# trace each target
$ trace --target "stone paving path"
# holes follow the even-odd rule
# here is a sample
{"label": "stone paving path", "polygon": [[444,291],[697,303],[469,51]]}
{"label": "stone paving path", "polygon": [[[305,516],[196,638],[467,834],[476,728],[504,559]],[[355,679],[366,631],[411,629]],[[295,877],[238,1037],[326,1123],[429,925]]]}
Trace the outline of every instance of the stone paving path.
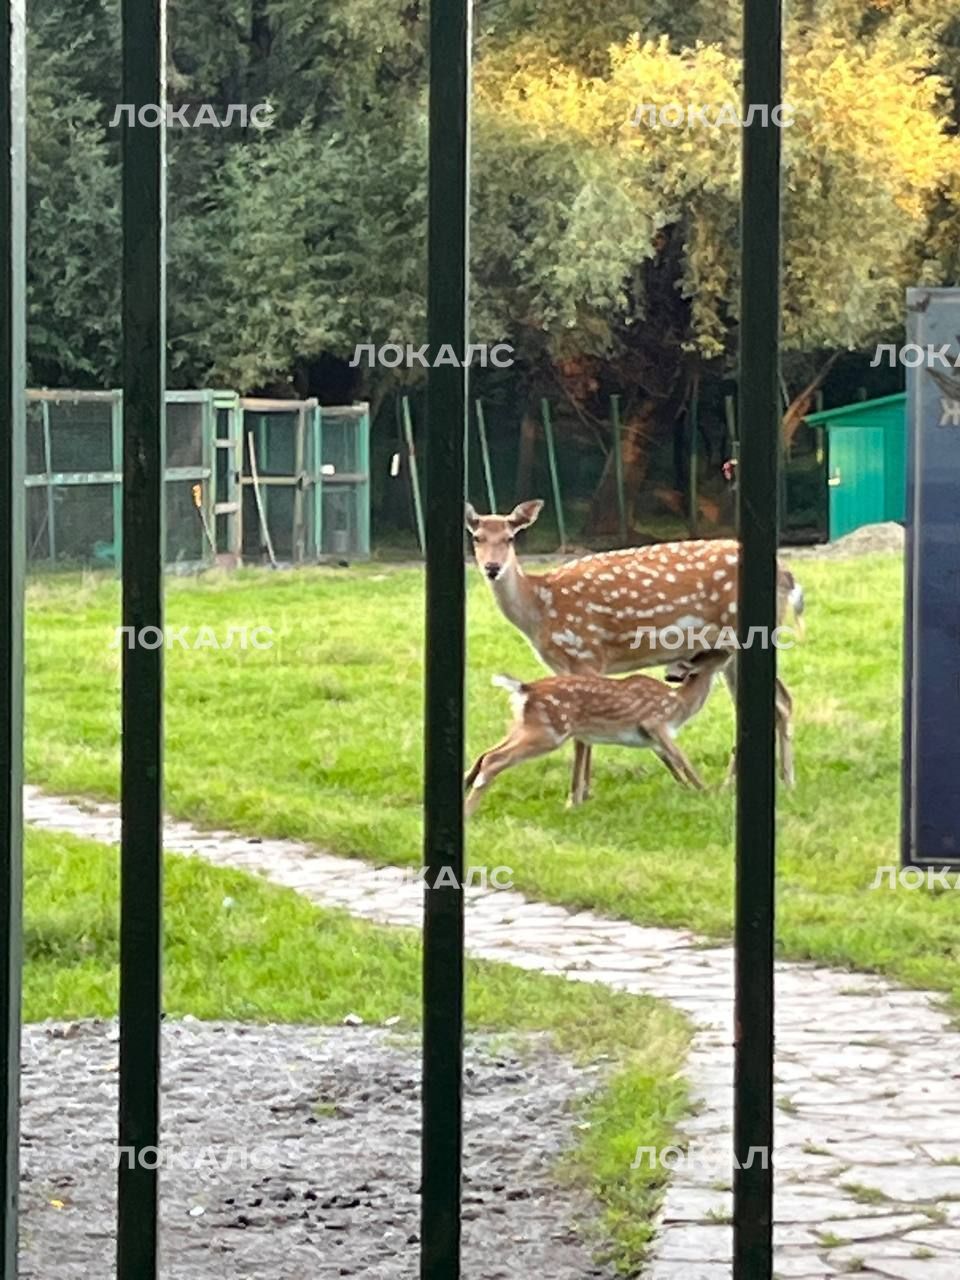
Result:
{"label": "stone paving path", "polygon": [[[777,965],[777,1125],[775,1221],[775,1274],[785,1280],[819,1280],[849,1274],[891,1280],[960,1280],[960,1036],[932,994],[901,989],[879,978],[785,962]],[[646,1280],[729,1280],[731,1251],[729,1153],[731,1147],[733,954],[730,947],[707,944],[688,932],[644,927],[528,900],[514,891],[470,889],[467,895],[466,945],[471,955],[663,998],[689,1015],[696,1027],[688,1071],[699,1110],[684,1126],[689,1148],[672,1176]],[[166,848],[264,875],[313,899],[379,923],[418,927],[423,889],[398,870],[374,868],[358,860],[334,857],[295,841],[250,839],[223,831],[201,832],[185,822],[169,821],[165,833]],[[73,803],[25,788],[26,820],[114,844],[120,837],[116,806]]]}

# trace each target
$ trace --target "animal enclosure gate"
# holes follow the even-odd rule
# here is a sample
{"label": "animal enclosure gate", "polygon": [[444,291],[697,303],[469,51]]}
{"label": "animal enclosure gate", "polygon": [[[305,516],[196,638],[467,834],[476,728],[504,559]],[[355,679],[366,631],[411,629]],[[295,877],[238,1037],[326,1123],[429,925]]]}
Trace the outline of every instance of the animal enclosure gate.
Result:
{"label": "animal enclosure gate", "polygon": [[[207,565],[219,556],[260,558],[267,538],[277,558],[296,564],[328,557],[364,558],[370,551],[369,416],[366,404],[329,408],[311,400],[300,402],[244,399],[231,391],[167,391],[165,409],[165,562],[169,565]],[[28,563],[120,565],[121,552],[123,392],[30,391],[26,395],[26,542]]]}

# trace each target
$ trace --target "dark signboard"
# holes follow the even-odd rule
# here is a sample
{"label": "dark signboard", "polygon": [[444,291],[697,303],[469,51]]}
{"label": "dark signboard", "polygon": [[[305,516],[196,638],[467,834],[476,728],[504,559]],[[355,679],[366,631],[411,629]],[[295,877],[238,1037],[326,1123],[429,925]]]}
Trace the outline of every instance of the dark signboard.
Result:
{"label": "dark signboard", "polygon": [[907,512],[904,670],[905,674],[902,857],[905,865],[954,867],[960,865],[960,289],[908,289],[907,345],[900,356],[907,367]]}

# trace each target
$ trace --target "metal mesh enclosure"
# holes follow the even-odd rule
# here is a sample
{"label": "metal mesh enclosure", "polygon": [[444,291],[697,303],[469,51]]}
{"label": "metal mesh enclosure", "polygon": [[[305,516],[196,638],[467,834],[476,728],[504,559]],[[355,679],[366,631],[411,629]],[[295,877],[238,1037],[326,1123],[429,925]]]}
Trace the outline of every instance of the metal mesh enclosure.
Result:
{"label": "metal mesh enclosure", "polygon": [[[122,400],[120,392],[33,392],[28,392],[27,471],[27,542],[29,560],[58,564],[80,564],[104,567],[120,563],[122,490],[121,454]],[[212,515],[210,397],[208,392],[170,392],[167,407],[167,481],[166,486],[167,558],[170,563],[211,560],[213,549],[206,544],[192,486],[200,484],[200,502]]]}
{"label": "metal mesh enclosure", "polygon": [[271,548],[276,559],[300,562],[306,559],[368,557],[370,550],[369,412],[365,404],[342,407],[321,406],[314,400],[298,402],[242,400],[239,407],[243,418],[243,556],[261,559]]}
{"label": "metal mesh enclosure", "polygon": [[[167,564],[183,566],[263,558],[268,544],[276,560],[297,563],[324,557],[369,556],[369,417],[366,405],[322,409],[316,402],[243,400],[231,391],[174,391],[167,394],[165,496]],[[119,392],[30,391],[27,408],[27,549],[31,564],[108,566],[119,564],[122,508],[122,398]]]}

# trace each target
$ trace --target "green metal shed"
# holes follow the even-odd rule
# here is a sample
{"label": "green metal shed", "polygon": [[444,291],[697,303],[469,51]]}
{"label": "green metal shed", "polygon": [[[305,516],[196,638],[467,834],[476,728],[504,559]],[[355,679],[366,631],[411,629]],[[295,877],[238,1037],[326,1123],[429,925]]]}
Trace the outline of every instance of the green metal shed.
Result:
{"label": "green metal shed", "polygon": [[861,526],[884,521],[903,521],[905,517],[905,480],[906,458],[905,425],[905,392],[807,415],[806,423],[825,428],[827,440],[828,535],[831,541]]}

